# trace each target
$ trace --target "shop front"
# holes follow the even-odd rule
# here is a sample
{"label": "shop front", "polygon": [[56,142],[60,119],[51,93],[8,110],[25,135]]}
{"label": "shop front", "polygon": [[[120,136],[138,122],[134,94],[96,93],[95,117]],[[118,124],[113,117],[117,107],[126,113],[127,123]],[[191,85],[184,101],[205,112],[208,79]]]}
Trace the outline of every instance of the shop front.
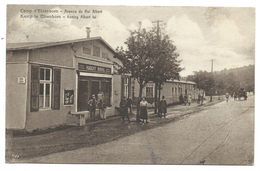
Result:
{"label": "shop front", "polygon": [[111,68],[92,65],[80,63],[78,65],[78,94],[77,110],[78,112],[85,111],[89,111],[89,105],[87,105],[87,102],[91,99],[92,95],[95,95],[96,99],[99,99],[98,94],[101,93],[104,95],[103,100],[104,98],[104,102],[107,107],[111,107],[111,89],[112,77]]}

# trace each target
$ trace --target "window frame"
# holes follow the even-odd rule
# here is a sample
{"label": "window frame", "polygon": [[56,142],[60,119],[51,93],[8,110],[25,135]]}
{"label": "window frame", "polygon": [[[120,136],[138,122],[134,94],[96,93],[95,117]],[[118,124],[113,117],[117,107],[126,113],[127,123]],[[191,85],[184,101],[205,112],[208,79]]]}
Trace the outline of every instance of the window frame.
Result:
{"label": "window frame", "polygon": [[[154,87],[152,86],[146,86],[146,92],[145,90],[146,94],[146,97],[150,98],[154,98]],[[148,91],[152,93],[150,94],[153,96],[147,96],[148,93],[147,92],[148,89],[152,89],[152,91]]]}
{"label": "window frame", "polygon": [[[40,65],[40,73],[42,68],[43,70],[44,68],[44,80],[39,79],[39,81],[40,87],[42,83],[43,85],[43,105],[44,106],[40,107],[40,96],[41,96],[39,92],[39,110],[51,110],[52,106],[52,88],[53,90],[52,85],[53,79],[52,75],[53,73],[53,69],[49,67],[41,67]],[[46,84],[47,84],[51,85],[49,87],[49,105],[50,106],[46,107]],[[46,76],[46,70],[49,69],[50,71],[50,80],[45,80]]]}
{"label": "window frame", "polygon": [[[99,57],[100,57],[101,49],[100,47],[96,46],[93,45],[93,56]],[[95,52],[95,50],[99,49],[97,50],[99,50],[98,56],[97,55]]]}

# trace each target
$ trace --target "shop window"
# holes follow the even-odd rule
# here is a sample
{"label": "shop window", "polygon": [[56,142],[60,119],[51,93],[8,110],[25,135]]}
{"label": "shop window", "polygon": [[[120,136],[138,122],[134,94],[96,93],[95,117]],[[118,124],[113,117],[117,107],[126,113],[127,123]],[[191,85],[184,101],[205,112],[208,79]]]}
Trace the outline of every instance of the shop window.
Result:
{"label": "shop window", "polygon": [[108,54],[106,53],[102,53],[102,58],[107,59],[108,58]]}
{"label": "shop window", "polygon": [[93,56],[101,57],[100,56],[100,48],[96,46],[93,46]]}
{"label": "shop window", "polygon": [[88,54],[91,55],[91,49],[89,48],[83,47],[83,52],[84,54]]}
{"label": "shop window", "polygon": [[31,73],[31,110],[32,112],[37,111],[40,109],[59,109],[60,95],[60,78],[61,70],[59,69],[55,69],[44,67],[36,66],[32,66]]}
{"label": "shop window", "polygon": [[146,87],[146,97],[154,97],[153,94],[153,87]]}

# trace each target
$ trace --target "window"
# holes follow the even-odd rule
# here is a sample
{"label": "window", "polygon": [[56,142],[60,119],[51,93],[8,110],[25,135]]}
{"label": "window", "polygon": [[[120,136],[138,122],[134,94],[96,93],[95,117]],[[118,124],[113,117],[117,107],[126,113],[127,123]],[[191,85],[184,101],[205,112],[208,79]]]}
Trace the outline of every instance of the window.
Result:
{"label": "window", "polygon": [[128,78],[126,78],[128,77],[124,78],[124,96],[127,97],[128,97]]}
{"label": "window", "polygon": [[91,49],[89,48],[83,47],[83,53],[91,55]]}
{"label": "window", "polygon": [[32,66],[31,71],[31,112],[39,111],[39,109],[59,109],[60,105],[60,78],[61,70],[59,69],[54,69],[46,67],[34,66]]}
{"label": "window", "polygon": [[102,58],[107,59],[108,58],[108,54],[107,53],[103,53],[102,51]]}
{"label": "window", "polygon": [[146,87],[146,97],[153,97],[153,87]]}
{"label": "window", "polygon": [[174,87],[172,87],[172,96],[174,96]]}
{"label": "window", "polygon": [[177,87],[175,87],[175,95],[177,95]]}
{"label": "window", "polygon": [[40,68],[40,86],[39,103],[39,108],[50,108],[51,106],[51,90],[52,84],[51,80],[52,80],[51,76],[52,70],[49,68]]}
{"label": "window", "polygon": [[100,56],[100,48],[95,46],[93,46],[93,56],[101,57]]}

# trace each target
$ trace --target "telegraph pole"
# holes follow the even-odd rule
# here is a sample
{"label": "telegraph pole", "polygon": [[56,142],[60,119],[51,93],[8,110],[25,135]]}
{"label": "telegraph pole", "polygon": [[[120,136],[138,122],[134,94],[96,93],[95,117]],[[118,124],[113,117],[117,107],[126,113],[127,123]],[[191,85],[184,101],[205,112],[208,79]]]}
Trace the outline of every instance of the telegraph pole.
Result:
{"label": "telegraph pole", "polygon": [[[159,81],[155,80],[155,106],[154,113],[157,113],[158,103],[158,99],[157,95],[158,91],[158,82]],[[153,21],[152,23],[156,23],[157,25],[157,40],[159,40],[160,24],[159,26],[160,22],[164,22],[161,20],[155,20],[157,21]]]}
{"label": "telegraph pole", "polygon": [[[212,79],[213,77],[213,62],[216,61],[212,59],[211,61],[210,59],[211,63],[211,69]],[[212,100],[213,88],[211,84],[211,91],[210,102],[212,102]]]}

